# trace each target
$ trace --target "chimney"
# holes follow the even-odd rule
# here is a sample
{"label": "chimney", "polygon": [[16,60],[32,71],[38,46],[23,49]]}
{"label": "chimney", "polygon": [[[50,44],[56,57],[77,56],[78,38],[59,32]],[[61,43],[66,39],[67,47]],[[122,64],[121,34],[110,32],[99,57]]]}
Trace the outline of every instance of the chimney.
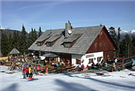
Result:
{"label": "chimney", "polygon": [[71,33],[71,28],[72,28],[71,24],[68,20],[68,23],[65,23],[65,38],[66,38],[71,34],[70,31]]}

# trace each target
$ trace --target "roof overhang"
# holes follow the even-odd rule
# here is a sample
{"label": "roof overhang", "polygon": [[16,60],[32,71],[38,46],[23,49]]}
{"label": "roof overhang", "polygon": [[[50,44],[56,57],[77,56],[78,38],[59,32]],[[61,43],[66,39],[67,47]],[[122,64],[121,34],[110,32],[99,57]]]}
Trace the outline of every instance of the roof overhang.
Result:
{"label": "roof overhang", "polygon": [[47,53],[42,56],[49,57],[58,57],[58,54],[54,53]]}

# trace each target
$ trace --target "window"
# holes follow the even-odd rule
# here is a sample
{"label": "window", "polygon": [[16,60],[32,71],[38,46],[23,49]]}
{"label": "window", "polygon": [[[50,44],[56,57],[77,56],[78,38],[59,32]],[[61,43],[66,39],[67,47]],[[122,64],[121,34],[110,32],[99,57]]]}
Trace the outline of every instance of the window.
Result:
{"label": "window", "polygon": [[81,63],[84,63],[84,61],[83,59]]}
{"label": "window", "polygon": [[52,46],[52,42],[48,42],[46,43],[47,47],[51,47]]}
{"label": "window", "polygon": [[102,57],[97,57],[97,61],[100,62]]}
{"label": "window", "polygon": [[102,43],[100,43],[100,49],[102,47]]}
{"label": "window", "polygon": [[41,46],[42,45],[39,41],[37,44],[37,46]]}
{"label": "window", "polygon": [[97,43],[95,43],[95,50],[97,47]]}
{"label": "window", "polygon": [[89,63],[87,64],[93,63],[93,59],[89,59]]}
{"label": "window", "polygon": [[99,35],[102,35],[103,34],[102,30]]}
{"label": "window", "polygon": [[73,46],[76,42],[82,35],[83,34],[71,34],[73,35],[68,36],[70,37],[64,38],[63,43],[64,47],[69,48]]}
{"label": "window", "polygon": [[99,34],[99,39],[102,39],[103,32],[101,31]]}
{"label": "window", "polygon": [[81,64],[81,60],[76,59],[76,64]]}
{"label": "window", "polygon": [[107,47],[108,45],[108,43],[106,42],[104,42],[104,47]]}
{"label": "window", "polygon": [[71,44],[72,43],[64,43],[64,47],[68,48],[72,47]]}

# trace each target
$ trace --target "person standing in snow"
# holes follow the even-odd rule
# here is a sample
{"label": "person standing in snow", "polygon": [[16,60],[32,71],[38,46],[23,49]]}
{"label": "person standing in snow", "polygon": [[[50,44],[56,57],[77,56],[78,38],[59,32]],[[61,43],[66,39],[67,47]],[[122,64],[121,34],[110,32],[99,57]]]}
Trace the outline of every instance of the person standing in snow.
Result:
{"label": "person standing in snow", "polygon": [[38,75],[38,73],[35,65],[33,69],[34,73],[34,74]]}
{"label": "person standing in snow", "polygon": [[23,72],[22,70],[23,74],[23,79],[26,79],[26,69],[27,68],[23,67]]}
{"label": "person standing in snow", "polygon": [[30,64],[29,69],[29,79],[32,79],[32,69]]}
{"label": "person standing in snow", "polygon": [[116,71],[116,64],[114,60],[113,65],[113,70]]}
{"label": "person standing in snow", "polygon": [[82,63],[81,68],[81,72],[84,72],[82,71],[86,68],[85,67]]}
{"label": "person standing in snow", "polygon": [[115,61],[116,64],[118,60],[117,58],[117,56],[114,61]]}
{"label": "person standing in snow", "polygon": [[29,75],[29,67],[26,67],[26,77],[30,76]]}

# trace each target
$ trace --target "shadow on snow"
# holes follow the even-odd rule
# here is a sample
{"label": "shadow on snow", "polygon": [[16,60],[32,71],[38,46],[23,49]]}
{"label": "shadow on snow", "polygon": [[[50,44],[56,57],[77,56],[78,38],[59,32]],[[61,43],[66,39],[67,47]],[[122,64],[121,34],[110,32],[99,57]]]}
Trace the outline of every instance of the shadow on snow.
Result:
{"label": "shadow on snow", "polygon": [[17,88],[17,84],[13,83],[15,84],[13,84],[6,88],[0,91],[18,91]]}
{"label": "shadow on snow", "polygon": [[55,80],[57,85],[62,86],[62,88],[55,91],[96,91],[96,90],[88,88],[88,87],[81,85],[77,83],[70,82],[66,82],[62,80],[57,79]]}
{"label": "shadow on snow", "polygon": [[[89,78],[76,76],[77,78],[88,79],[102,84],[105,85],[112,87],[115,87],[113,86],[118,87],[130,89],[133,89],[134,91],[135,87],[135,86],[128,86],[131,84],[126,85],[118,84],[120,83],[108,82],[104,81],[93,78]],[[68,76],[71,77],[76,77],[71,75],[73,74],[67,73],[65,74],[63,74]]]}

